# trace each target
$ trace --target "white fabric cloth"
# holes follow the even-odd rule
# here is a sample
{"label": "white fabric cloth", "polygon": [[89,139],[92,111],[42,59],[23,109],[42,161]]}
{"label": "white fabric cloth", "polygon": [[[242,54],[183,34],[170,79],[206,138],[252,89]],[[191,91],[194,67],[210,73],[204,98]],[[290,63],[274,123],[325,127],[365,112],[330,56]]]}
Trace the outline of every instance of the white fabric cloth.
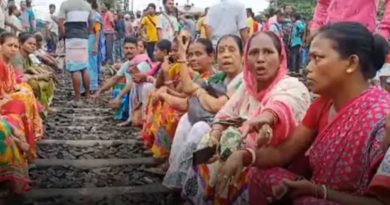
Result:
{"label": "white fabric cloth", "polygon": [[211,27],[213,32],[212,33],[212,42],[215,47],[220,38],[225,35],[232,34],[240,36],[240,30],[247,28],[247,18],[245,5],[239,2],[231,0],[225,0],[211,7],[210,8],[207,15],[205,20],[205,24]]}
{"label": "white fabric cloth", "polygon": [[190,169],[192,165],[192,156],[204,135],[208,133],[212,129],[207,123],[202,121],[197,123],[192,126],[188,119],[188,115],[186,114],[181,117],[181,118],[177,127],[170,154],[169,161],[170,166],[165,176],[163,181],[163,185],[169,188],[177,189],[181,189],[184,185],[185,180],[187,176],[187,173]]}
{"label": "white fabric cloth", "polygon": [[7,11],[6,7],[7,9],[7,5],[6,0],[0,0],[0,27],[1,29],[5,29],[5,24]]}
{"label": "white fabric cloth", "polygon": [[155,90],[154,84],[149,83],[145,83],[139,84],[133,83],[133,86],[129,94],[129,116],[126,122],[131,122],[133,117],[133,114],[135,110],[141,104],[142,113],[146,113],[147,103],[148,97],[151,92]]}
{"label": "white fabric cloth", "polygon": [[48,27],[49,31],[55,33],[58,37],[59,32],[59,28],[57,23],[52,19],[56,17],[55,16],[51,14],[47,15],[49,16],[46,16],[45,20],[48,25]]}
{"label": "white fabric cloth", "polygon": [[179,31],[178,30],[178,21],[176,17],[174,16],[169,15],[165,13],[163,13],[158,16],[157,26],[156,26],[162,33],[162,39],[166,39],[170,41],[173,41],[175,37],[175,32]]}
{"label": "white fabric cloth", "polygon": [[[21,21],[17,16],[13,15],[12,15],[8,17],[8,22],[12,24],[17,27],[17,28],[22,30],[23,29],[24,29],[23,25]],[[17,35],[20,33],[18,32],[14,29],[9,26],[8,27],[7,25],[6,30],[9,32],[13,33]]]}
{"label": "white fabric cloth", "polygon": [[379,80],[381,76],[389,76],[390,78],[390,64],[386,63],[385,63],[381,69],[377,72],[377,74],[375,78],[375,80]]}

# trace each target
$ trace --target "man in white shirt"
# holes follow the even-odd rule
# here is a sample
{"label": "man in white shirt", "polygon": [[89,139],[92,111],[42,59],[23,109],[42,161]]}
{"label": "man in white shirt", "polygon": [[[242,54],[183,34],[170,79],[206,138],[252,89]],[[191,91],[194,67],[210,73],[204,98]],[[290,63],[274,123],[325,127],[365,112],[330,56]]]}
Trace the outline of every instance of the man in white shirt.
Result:
{"label": "man in white shirt", "polygon": [[59,30],[58,26],[57,19],[54,15],[56,8],[57,7],[53,4],[50,4],[49,7],[50,13],[47,17],[46,20],[46,33],[47,49],[48,53],[55,53],[56,51],[56,50],[58,39]]}
{"label": "man in white shirt", "polygon": [[159,15],[157,23],[158,34],[159,40],[166,39],[170,41],[173,41],[178,31],[178,21],[175,15],[174,0],[163,0],[164,11]]}
{"label": "man in white shirt", "polygon": [[0,0],[0,29],[5,29],[6,15],[7,11],[6,7],[7,9],[7,5],[6,0]]}
{"label": "man in white shirt", "polygon": [[241,37],[244,42],[248,41],[249,36],[247,28],[247,18],[245,5],[235,0],[220,0],[220,2],[210,8],[206,17],[205,23],[206,31],[206,35],[208,39],[212,40],[214,47],[220,38],[225,35],[229,34],[233,34]]}

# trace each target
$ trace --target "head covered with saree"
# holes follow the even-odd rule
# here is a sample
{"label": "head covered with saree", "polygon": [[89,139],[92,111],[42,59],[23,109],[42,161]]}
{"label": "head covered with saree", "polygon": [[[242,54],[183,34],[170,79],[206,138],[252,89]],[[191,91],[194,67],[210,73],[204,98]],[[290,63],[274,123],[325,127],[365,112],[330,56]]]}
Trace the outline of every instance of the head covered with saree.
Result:
{"label": "head covered with saree", "polygon": [[[308,90],[305,85],[295,78],[287,76],[287,60],[282,41],[273,32],[259,32],[252,36],[246,45],[244,57],[244,67],[243,69],[245,86],[240,88],[217,114],[214,121],[220,121],[239,118],[249,120],[257,117],[266,111],[272,111],[278,118],[278,123],[274,126],[273,140],[272,144],[276,145],[280,143],[290,135],[302,119],[310,103],[310,95]],[[249,135],[247,144],[254,144],[256,139],[255,135]],[[247,125],[244,123],[240,130],[245,130]]]}
{"label": "head covered with saree", "polygon": [[[250,38],[246,46],[244,56],[244,79],[246,84],[246,88],[253,97],[260,101],[262,100],[265,94],[269,93],[280,80],[285,77],[288,71],[287,66],[287,60],[286,53],[284,47],[283,42],[276,34],[266,31],[255,33],[251,38]],[[265,66],[272,66],[267,62],[269,58],[275,51],[271,51],[267,46],[263,47],[258,47],[254,40],[261,35],[264,38],[269,38],[270,42],[269,43],[275,48],[278,55],[279,61],[279,67],[275,70],[271,70],[274,68],[268,68]],[[256,61],[255,63],[251,62],[250,58]],[[262,84],[261,89],[259,89],[259,84]],[[260,57],[259,55],[261,52],[261,56],[267,55],[264,57]],[[256,75],[259,77],[256,79]],[[255,74],[258,73],[259,75]]]}
{"label": "head covered with saree", "polygon": [[149,57],[145,54],[137,54],[130,62],[130,64],[128,70],[129,73],[133,73],[137,72],[146,73],[151,69],[151,61]]}

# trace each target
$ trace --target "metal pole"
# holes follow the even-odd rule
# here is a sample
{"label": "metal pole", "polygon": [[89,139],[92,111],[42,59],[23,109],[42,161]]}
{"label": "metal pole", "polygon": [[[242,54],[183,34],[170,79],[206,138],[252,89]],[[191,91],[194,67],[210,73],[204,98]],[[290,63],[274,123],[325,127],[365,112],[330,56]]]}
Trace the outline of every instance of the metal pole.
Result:
{"label": "metal pole", "polygon": [[131,0],[131,11],[134,11],[134,0]]}

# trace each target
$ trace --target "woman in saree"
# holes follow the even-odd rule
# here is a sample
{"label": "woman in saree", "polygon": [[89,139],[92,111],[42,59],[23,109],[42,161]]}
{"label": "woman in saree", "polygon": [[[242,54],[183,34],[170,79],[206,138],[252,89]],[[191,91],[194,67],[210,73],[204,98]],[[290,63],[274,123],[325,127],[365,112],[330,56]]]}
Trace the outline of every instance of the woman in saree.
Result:
{"label": "woman in saree", "polygon": [[[210,129],[210,124],[214,116],[242,84],[243,78],[242,65],[243,46],[240,37],[233,35],[226,35],[221,38],[217,44],[216,54],[219,67],[219,72],[214,75],[202,84],[198,91],[194,92],[189,103],[189,110],[192,112],[188,112],[182,116],[177,127],[171,149],[169,159],[169,168],[164,178],[163,185],[172,189],[181,189],[188,171],[192,166],[192,155],[201,139]],[[189,91],[193,91],[198,85],[184,76],[181,80],[183,85],[187,82],[191,83]],[[218,94],[214,90],[219,90]]]}
{"label": "woman in saree", "polygon": [[174,63],[167,56],[165,59],[156,82],[156,88],[159,90],[154,91],[148,101],[148,105],[146,111],[146,120],[143,125],[143,131],[141,132],[141,136],[145,141],[147,147],[150,148],[156,159],[167,159],[176,128],[180,118],[187,110],[187,106],[188,96],[183,92],[180,77],[181,65],[187,62],[187,56],[192,70],[191,79],[196,82],[207,79],[213,74],[213,54],[214,50],[210,41],[205,39],[198,39],[197,41],[190,44],[187,51],[187,47],[183,48],[179,43],[173,44],[173,55],[177,57]]}
{"label": "woman in saree", "polygon": [[[42,120],[39,113],[39,103],[36,99],[34,95],[33,91],[30,85],[26,82],[26,78],[23,74],[13,67],[11,61],[17,53],[13,52],[10,48],[19,47],[19,42],[15,43],[15,39],[18,40],[16,36],[10,33],[3,33],[0,37],[0,44],[2,48],[0,52],[0,58],[3,63],[1,67],[1,76],[7,76],[1,81],[2,85],[0,92],[4,99],[10,99],[23,101],[26,111],[25,111],[27,118],[25,127],[29,127],[25,129],[31,130],[31,137],[37,141],[43,137],[43,125]],[[16,87],[18,89],[11,89]]]}
{"label": "woman in saree", "polygon": [[390,170],[387,168],[390,167],[390,115],[388,115],[388,116],[385,120],[385,130],[386,128],[385,136],[382,142],[382,149],[385,154],[381,163],[376,173],[370,183],[369,187],[369,191],[371,194],[376,196],[380,198],[384,204],[390,204],[390,197],[384,197],[389,194],[390,186]]}
{"label": "woman in saree", "polygon": [[36,40],[36,50],[34,53],[34,54],[38,59],[41,63],[39,64],[43,64],[42,63],[48,66],[56,72],[60,74],[61,70],[58,66],[58,62],[57,61],[53,56],[46,52],[44,48],[43,47],[44,45],[43,38],[42,34],[38,33],[35,33],[34,36]]}
{"label": "woman in saree", "polygon": [[53,79],[53,74],[52,70],[42,64],[37,58],[34,54],[36,47],[36,38],[32,35],[28,33],[21,33],[19,36],[19,41],[20,49],[18,54],[16,54],[12,60],[13,65],[18,72],[22,72],[25,80],[32,88],[36,97],[40,103],[44,106],[44,114],[47,115],[48,110],[52,100],[54,96],[55,85]]}
{"label": "woman in saree", "polygon": [[99,79],[101,70],[102,62],[104,62],[105,54],[105,43],[103,27],[103,20],[101,16],[98,11],[98,5],[96,0],[88,0],[93,10],[92,15],[93,24],[89,26],[89,38],[88,55],[89,53],[88,71],[90,75],[90,92],[96,92],[99,88]]}
{"label": "woman in saree", "polygon": [[[198,150],[207,147],[215,147],[218,157],[212,157],[207,164],[196,165],[187,174],[183,189],[184,196],[194,204],[248,204],[248,187],[247,170],[240,170],[235,184],[222,187],[217,186],[216,182],[220,170],[230,158],[230,154],[239,149],[253,149],[261,145],[256,142],[256,137],[264,132],[275,134],[269,139],[269,144],[276,147],[283,143],[294,130],[303,117],[310,103],[310,95],[308,89],[297,79],[287,75],[287,59],[284,50],[283,42],[273,32],[260,32],[253,35],[246,45],[244,60],[244,86],[240,87],[214,118],[214,122],[209,133],[205,135],[198,145]],[[264,127],[258,129],[254,132],[247,132],[252,121],[264,120],[266,123]],[[230,181],[227,177],[224,181]],[[218,192],[222,189],[221,194]]]}
{"label": "woman in saree", "polygon": [[[380,36],[371,34],[369,30],[359,23],[342,22],[329,25],[321,28],[312,41],[310,51],[311,60],[308,66],[308,83],[312,91],[320,96],[309,108],[304,119],[292,135],[278,147],[266,146],[251,151],[243,150],[234,152],[219,173],[218,182],[223,185],[222,179],[232,177],[244,167],[250,167],[250,204],[259,205],[277,203],[286,204],[290,202],[294,204],[326,204],[365,205],[388,204],[390,186],[379,179],[388,179],[389,174],[388,165],[388,156],[384,159],[385,153],[381,147],[381,143],[385,134],[384,118],[390,111],[390,96],[382,88],[370,86],[369,81],[383,65],[388,50],[386,41]],[[252,124],[258,126],[263,123],[260,121]],[[382,163],[381,169],[377,167]]]}
{"label": "woman in saree", "polygon": [[38,107],[33,92],[29,85],[21,81],[21,76],[16,73],[10,63],[11,58],[18,52],[19,46],[18,39],[12,33],[3,33],[0,37],[1,50],[0,61],[0,184],[5,184],[8,192],[20,194],[23,193],[29,189],[28,162],[32,160],[36,157],[36,150],[35,145],[38,137],[42,135],[42,123],[38,111]]}

